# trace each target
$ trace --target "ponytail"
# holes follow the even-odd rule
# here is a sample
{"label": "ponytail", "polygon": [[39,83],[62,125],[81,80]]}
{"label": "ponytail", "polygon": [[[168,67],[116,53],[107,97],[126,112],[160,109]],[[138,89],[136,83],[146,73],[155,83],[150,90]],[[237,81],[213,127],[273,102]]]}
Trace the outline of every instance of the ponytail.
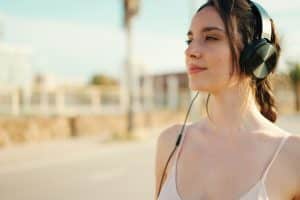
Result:
{"label": "ponytail", "polygon": [[255,83],[255,96],[256,100],[260,107],[260,111],[262,115],[272,122],[276,122],[277,116],[277,107],[275,104],[275,99],[272,90],[272,86],[268,76],[266,79],[260,80],[256,80]]}

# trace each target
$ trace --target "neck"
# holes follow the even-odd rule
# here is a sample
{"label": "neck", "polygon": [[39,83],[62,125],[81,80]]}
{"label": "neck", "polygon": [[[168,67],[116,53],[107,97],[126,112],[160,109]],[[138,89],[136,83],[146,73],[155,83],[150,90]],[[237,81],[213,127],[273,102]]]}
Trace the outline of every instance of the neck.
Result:
{"label": "neck", "polygon": [[256,103],[254,95],[249,90],[233,87],[227,90],[217,93],[211,94],[211,95],[208,107],[209,117],[209,121],[210,125],[215,132],[221,134],[225,134],[232,135],[250,131],[252,130],[256,130],[262,127],[263,122],[268,121],[260,112]]}

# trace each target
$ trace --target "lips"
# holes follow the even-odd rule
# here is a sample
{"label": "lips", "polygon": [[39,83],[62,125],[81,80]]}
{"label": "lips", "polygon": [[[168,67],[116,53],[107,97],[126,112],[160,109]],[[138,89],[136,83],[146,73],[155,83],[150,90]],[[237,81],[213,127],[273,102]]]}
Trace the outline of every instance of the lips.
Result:
{"label": "lips", "polygon": [[197,73],[203,71],[208,69],[206,68],[195,65],[189,65],[188,71],[190,74]]}

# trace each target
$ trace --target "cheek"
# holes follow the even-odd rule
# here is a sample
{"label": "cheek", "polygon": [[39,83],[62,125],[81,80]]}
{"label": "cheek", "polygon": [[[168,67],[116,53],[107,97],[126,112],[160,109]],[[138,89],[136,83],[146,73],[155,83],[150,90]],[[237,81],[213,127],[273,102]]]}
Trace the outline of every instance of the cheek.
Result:
{"label": "cheek", "polygon": [[227,87],[229,83],[230,77],[230,73],[232,69],[232,61],[231,52],[228,44],[223,44],[219,44],[206,49],[203,59],[204,63],[206,64],[209,69],[204,75],[194,76],[189,77],[189,82],[191,89],[199,89],[205,91],[210,91],[210,92],[222,90],[222,88]]}
{"label": "cheek", "polygon": [[229,76],[232,68],[232,61],[230,49],[227,47],[223,47],[225,48],[220,48],[211,55],[212,57],[211,59],[212,63],[211,63],[214,70],[218,75]]}
{"label": "cheek", "polygon": [[219,90],[222,88],[226,87],[229,83],[231,70],[232,70],[232,65],[231,54],[230,49],[226,46],[222,47],[224,48],[218,48],[215,52],[211,54],[210,64],[211,68],[210,73],[208,76],[211,77],[212,85],[215,90]]}

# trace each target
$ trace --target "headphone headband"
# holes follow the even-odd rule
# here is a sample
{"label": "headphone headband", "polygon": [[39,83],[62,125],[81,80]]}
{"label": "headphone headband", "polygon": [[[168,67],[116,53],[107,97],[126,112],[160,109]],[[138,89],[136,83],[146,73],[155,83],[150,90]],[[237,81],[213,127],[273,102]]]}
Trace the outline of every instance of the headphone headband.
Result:
{"label": "headphone headband", "polygon": [[253,12],[256,16],[258,24],[259,39],[267,39],[270,43],[272,34],[271,18],[263,7],[257,3],[252,1],[249,1],[251,8]]}

